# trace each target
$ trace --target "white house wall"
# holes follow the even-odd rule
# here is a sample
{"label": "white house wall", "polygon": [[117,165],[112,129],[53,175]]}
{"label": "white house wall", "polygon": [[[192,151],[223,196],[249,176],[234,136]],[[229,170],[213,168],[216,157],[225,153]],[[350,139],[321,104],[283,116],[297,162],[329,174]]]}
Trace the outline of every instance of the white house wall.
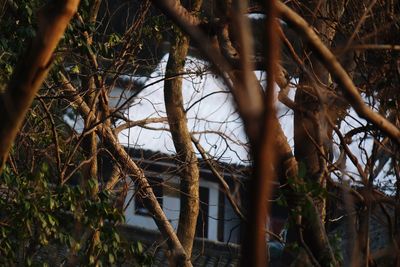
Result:
{"label": "white house wall", "polygon": [[[204,73],[208,66],[200,60],[188,58],[185,68],[190,74],[184,77],[182,90],[189,129],[199,140],[204,149],[213,157],[226,163],[249,164],[248,143],[242,126],[242,122],[233,103],[232,96],[220,82],[213,75]],[[124,116],[131,120],[142,120],[148,118],[155,118],[166,117],[164,98],[164,84],[163,80],[168,55],[166,55],[149,79],[145,83],[145,87],[128,106]],[[120,143],[127,147],[156,151],[170,155],[175,153],[174,145],[168,129],[168,122],[163,123],[153,123],[146,125],[153,128],[134,127],[122,131],[118,136]],[[113,95],[113,103],[121,105],[122,101],[118,99],[120,95],[126,100],[130,95],[122,93],[119,88]]]}

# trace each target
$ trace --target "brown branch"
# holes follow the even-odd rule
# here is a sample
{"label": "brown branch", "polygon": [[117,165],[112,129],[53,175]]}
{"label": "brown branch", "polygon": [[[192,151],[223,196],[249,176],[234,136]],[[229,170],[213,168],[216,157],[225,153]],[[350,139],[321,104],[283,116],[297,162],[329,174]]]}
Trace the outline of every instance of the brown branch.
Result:
{"label": "brown branch", "polygon": [[22,58],[19,66],[15,71],[4,93],[0,97],[0,174],[2,171],[10,148],[17,134],[27,112],[33,100],[43,81],[46,77],[51,65],[53,52],[62,36],[71,18],[76,12],[80,0],[71,0],[63,1],[59,0],[57,1],[52,1],[41,9],[38,14],[38,30],[35,38],[26,56]]}
{"label": "brown branch", "polygon": [[309,42],[310,47],[317,55],[324,66],[332,75],[336,80],[339,85],[339,88],[343,91],[347,98],[347,99],[360,117],[364,118],[393,139],[398,144],[400,144],[400,130],[394,125],[386,119],[366,106],[356,87],[349,76],[332,53],[323,43],[316,33],[315,33],[310,25],[300,16],[282,2],[277,2],[277,9],[284,20],[297,30],[300,35]]}
{"label": "brown branch", "polygon": [[388,44],[359,44],[361,45],[356,45],[350,46],[350,49],[357,50],[383,50],[396,51],[400,51],[400,45]]}
{"label": "brown branch", "polygon": [[119,182],[121,177],[125,176],[121,169],[122,167],[115,163],[112,169],[112,172],[109,179],[106,184],[105,189],[109,190],[113,190],[113,189],[118,182]]}
{"label": "brown branch", "polygon": [[85,160],[82,160],[68,175],[64,174],[65,177],[61,180],[62,184],[64,184],[79,170],[84,166],[90,164],[92,162],[93,158],[93,157],[97,157],[97,154]]}
{"label": "brown branch", "polygon": [[91,4],[92,4],[92,7],[90,11],[90,15],[89,22],[91,23],[95,23],[97,18],[97,17],[100,7],[102,1],[100,0],[93,0]]}
{"label": "brown branch", "polygon": [[356,167],[365,185],[367,184],[367,176],[366,174],[359,163],[357,157],[353,154],[348,146],[347,146],[345,138],[343,136],[338,128],[334,126],[332,122],[330,121],[328,122],[332,125],[333,129],[337,135],[346,154],[350,159],[352,162]]}
{"label": "brown branch", "polygon": [[51,125],[52,135],[55,148],[56,161],[57,167],[60,177],[60,181],[63,181],[61,165],[61,158],[60,153],[61,147],[60,149],[58,135],[56,129],[55,123],[53,117],[50,112],[48,107],[47,107],[45,103],[42,99],[38,99],[45,110],[46,115],[47,115]]}
{"label": "brown branch", "polygon": [[[275,82],[278,74],[279,48],[278,27],[276,15],[276,1],[265,1],[266,18],[267,16],[265,27],[267,41],[266,56],[267,87],[264,95],[264,99],[261,99],[263,107],[262,113],[258,117],[260,118],[256,142],[252,142],[252,154],[254,158],[254,172],[250,184],[248,209],[245,242],[243,244],[242,266],[268,266],[267,257],[269,257],[264,230],[271,206],[269,200],[271,196],[276,175],[275,165],[276,155],[275,143],[276,127],[275,121],[277,120],[274,105]],[[260,85],[254,86],[251,81],[255,82],[253,77],[248,55],[252,52],[250,48],[242,48],[240,55],[242,60],[243,70],[242,78],[248,92],[251,93],[250,87],[260,88]],[[245,20],[242,23],[242,31],[243,36],[240,45],[246,47],[252,43],[244,32],[249,32],[251,27],[246,28]],[[243,1],[237,1],[238,5],[243,8]]]}
{"label": "brown branch", "polygon": [[236,214],[244,221],[246,220],[244,216],[230,191],[229,185],[226,182],[224,178],[218,171],[215,167],[213,161],[208,157],[206,152],[197,139],[192,135],[191,134],[191,139],[193,143],[196,147],[200,154],[207,164],[211,171],[218,180],[223,188],[223,190],[232,206]]}
{"label": "brown branch", "polygon": [[154,118],[148,118],[141,120],[133,121],[129,121],[121,125],[120,125],[114,129],[114,133],[117,134],[121,132],[123,130],[137,126],[143,126],[147,124],[154,123],[160,123],[167,122],[168,119],[164,117],[159,117],[161,118],[156,117]]}

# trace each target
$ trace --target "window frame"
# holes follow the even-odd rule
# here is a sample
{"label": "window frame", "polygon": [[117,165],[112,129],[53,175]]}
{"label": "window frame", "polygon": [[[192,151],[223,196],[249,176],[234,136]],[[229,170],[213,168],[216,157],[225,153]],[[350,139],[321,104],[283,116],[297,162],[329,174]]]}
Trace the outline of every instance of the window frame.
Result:
{"label": "window frame", "polygon": [[[162,209],[163,207],[164,188],[164,181],[162,178],[155,176],[149,176],[148,179],[150,187],[152,188],[155,195],[161,207]],[[139,185],[135,184],[135,192],[133,210],[133,214],[148,217],[154,217],[150,212],[145,206],[143,202],[143,198],[142,198],[140,193],[138,193],[138,186]]]}

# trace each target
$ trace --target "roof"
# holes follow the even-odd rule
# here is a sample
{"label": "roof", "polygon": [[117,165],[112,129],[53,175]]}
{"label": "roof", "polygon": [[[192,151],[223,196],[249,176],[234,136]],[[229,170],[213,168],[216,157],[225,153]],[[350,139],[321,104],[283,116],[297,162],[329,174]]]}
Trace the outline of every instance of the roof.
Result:
{"label": "roof", "polygon": [[[211,266],[238,266],[240,261],[240,246],[232,243],[224,243],[200,238],[196,238],[194,243],[192,257],[192,262],[193,266]],[[139,241],[145,246],[147,252],[155,258],[152,266],[168,266],[168,260],[166,255],[165,242],[158,232],[152,231],[137,227],[125,225],[118,227],[121,234],[128,242]]]}
{"label": "roof", "polygon": [[[240,263],[241,253],[240,245],[229,243],[225,243],[217,241],[212,241],[201,238],[196,238],[193,245],[193,249],[191,261],[194,267],[228,267],[239,266]],[[146,249],[146,252],[153,256],[154,260],[152,266],[168,266],[168,260],[166,254],[166,243],[158,232],[148,230],[133,226],[124,225],[119,227],[120,234],[129,242],[140,241]],[[270,242],[270,251],[271,259],[269,263],[270,267],[280,266],[280,256],[284,247],[276,242]]]}
{"label": "roof", "polygon": [[[189,56],[186,61],[185,72],[183,79],[183,90],[184,107],[187,114],[188,128],[213,159],[229,164],[250,165],[251,162],[247,138],[243,128],[243,125],[231,95],[219,78],[211,73],[208,63]],[[143,86],[135,97],[124,114],[131,120],[141,120],[149,118],[162,118],[166,116],[163,91],[166,65],[168,54],[166,54],[149,78],[137,77],[126,75],[120,78],[130,81],[140,80]],[[134,127],[122,131],[119,135],[119,140],[125,147],[156,151],[166,154],[173,155],[175,150],[171,136],[168,129],[168,121],[151,123],[143,127]],[[376,140],[370,137],[367,138],[361,133],[353,136],[353,142],[347,145],[359,162],[365,163],[372,150],[373,144]],[[278,101],[276,105],[279,120],[290,145],[294,145],[293,138],[294,130],[293,111]],[[339,126],[341,132],[346,133],[358,127],[366,126],[366,121],[358,116],[351,107],[348,114]],[[386,184],[388,180],[395,176],[391,173],[390,160],[386,157],[381,157],[379,161],[381,172],[376,175],[376,184]],[[356,167],[348,157],[345,163],[343,179],[351,183],[355,180],[360,182],[360,176]],[[335,133],[333,139],[333,146],[334,162],[340,157],[340,141]],[[114,93],[114,100],[121,101],[135,93],[129,90]],[[294,101],[295,86],[291,86],[287,96]],[[255,72],[261,82],[265,79],[265,72]],[[363,96],[365,102],[374,103],[369,97]],[[393,193],[393,185],[392,188],[384,188],[385,191]],[[293,84],[297,83],[298,79],[291,79]],[[375,104],[374,109],[378,108]]]}
{"label": "roof", "polygon": [[[130,148],[126,148],[129,154],[142,169],[148,172],[177,174],[176,173],[177,164],[175,155],[171,155],[155,151],[139,149]],[[230,180],[234,180],[238,179],[242,181],[246,180],[250,177],[251,171],[248,165],[230,164],[222,162],[218,162],[217,167],[216,167],[220,173],[226,179]],[[212,181],[216,180],[206,161],[200,158],[199,159],[199,165],[200,175],[203,179]]]}
{"label": "roof", "polygon": [[[249,165],[250,162],[247,139],[240,116],[238,115],[230,93],[220,81],[215,76],[210,74],[209,67],[204,61],[188,57],[185,69],[187,75],[183,76],[183,90],[184,106],[187,116],[188,128],[208,153],[215,159],[221,162],[232,164]],[[163,93],[166,62],[169,55],[166,55],[151,76],[144,84],[144,86],[130,104],[124,115],[131,120],[141,120],[151,118],[165,118],[166,114]],[[148,124],[144,127],[135,127],[122,131],[119,135],[119,140],[125,147],[155,151],[171,155],[176,152],[168,128],[168,121]],[[122,101],[134,93],[127,90],[123,92],[114,91],[114,101]],[[138,77],[127,76],[126,79],[142,79]]]}

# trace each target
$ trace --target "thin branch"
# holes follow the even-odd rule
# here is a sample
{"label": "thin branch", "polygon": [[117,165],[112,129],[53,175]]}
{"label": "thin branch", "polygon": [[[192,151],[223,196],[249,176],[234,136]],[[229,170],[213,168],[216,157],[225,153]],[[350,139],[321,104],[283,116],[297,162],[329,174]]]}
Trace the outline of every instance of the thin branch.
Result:
{"label": "thin branch", "polygon": [[61,166],[60,146],[59,145],[58,135],[56,129],[54,120],[48,108],[45,103],[42,99],[39,99],[40,102],[45,110],[50,122],[53,135],[53,140],[55,147],[56,162],[59,174],[60,174],[60,181],[63,181]]}
{"label": "thin branch", "polygon": [[379,114],[372,111],[364,102],[353,82],[349,76],[332,53],[323,43],[316,33],[315,33],[310,25],[300,16],[282,2],[277,2],[277,7],[278,11],[285,21],[298,31],[309,43],[311,48],[319,57],[322,63],[325,67],[332,75],[336,80],[339,85],[339,88],[343,91],[347,98],[347,99],[360,117],[364,118],[393,139],[398,144],[400,144],[400,130],[390,122]]}
{"label": "thin branch", "polygon": [[236,214],[244,221],[246,220],[244,216],[231,193],[229,186],[226,182],[224,178],[218,171],[215,167],[213,161],[208,157],[206,152],[197,139],[191,133],[191,139],[193,143],[196,147],[202,157],[214,175],[218,180],[223,188],[223,190],[232,206]]}
{"label": "thin branch", "polygon": [[154,123],[161,123],[166,122],[169,120],[165,117],[161,117],[163,118],[154,117],[156,118],[148,118],[141,120],[133,121],[129,121],[121,125],[120,125],[114,129],[114,133],[117,134],[121,132],[123,130],[137,126],[143,126],[147,124]]}
{"label": "thin branch", "polygon": [[333,129],[337,135],[346,154],[350,159],[354,165],[357,169],[365,185],[367,185],[367,176],[362,167],[359,163],[357,157],[352,153],[350,149],[347,145],[345,139],[337,127],[335,127],[331,121],[328,122],[332,124]]}
{"label": "thin branch", "polygon": [[350,46],[350,49],[357,50],[383,50],[396,51],[400,51],[400,45],[388,44],[359,44],[361,45],[356,45]]}

